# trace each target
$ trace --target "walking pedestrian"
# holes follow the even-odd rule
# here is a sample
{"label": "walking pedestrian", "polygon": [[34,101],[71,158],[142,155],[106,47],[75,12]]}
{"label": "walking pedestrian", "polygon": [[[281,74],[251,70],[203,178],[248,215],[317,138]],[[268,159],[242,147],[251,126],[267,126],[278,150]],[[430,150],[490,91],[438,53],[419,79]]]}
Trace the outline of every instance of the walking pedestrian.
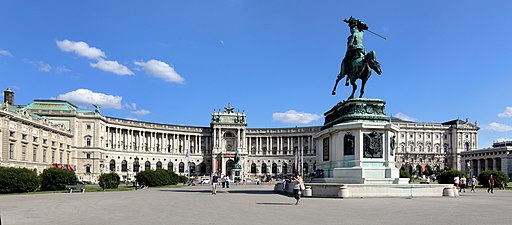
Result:
{"label": "walking pedestrian", "polygon": [[294,181],[294,186],[293,191],[294,197],[296,200],[295,206],[296,205],[298,205],[300,201],[301,189],[302,191],[304,186],[302,178],[297,174],[299,173],[295,173],[295,175],[292,181],[293,183]]}
{"label": "walking pedestrian", "polygon": [[458,191],[462,192],[465,192],[466,188],[467,180],[463,174],[460,180],[460,190]]}
{"label": "walking pedestrian", "polygon": [[218,179],[218,177],[216,173],[214,173],[212,179],[212,194],[215,195],[216,195],[217,191]]}
{"label": "walking pedestrian", "polygon": [[495,183],[492,173],[489,177],[488,182],[489,187],[487,191],[489,193],[490,190],[490,193],[493,193],[493,188]]}
{"label": "walking pedestrian", "polygon": [[477,181],[476,177],[474,175],[471,179],[471,192],[476,192],[475,189]]}

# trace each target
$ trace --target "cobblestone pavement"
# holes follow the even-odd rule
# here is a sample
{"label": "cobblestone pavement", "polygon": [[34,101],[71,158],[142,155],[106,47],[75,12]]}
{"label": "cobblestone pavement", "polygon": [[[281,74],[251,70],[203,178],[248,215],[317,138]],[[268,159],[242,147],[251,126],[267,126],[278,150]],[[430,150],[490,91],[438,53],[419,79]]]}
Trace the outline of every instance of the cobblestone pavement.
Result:
{"label": "cobblestone pavement", "polygon": [[219,188],[218,195],[211,195],[210,186],[200,186],[173,188],[153,188],[135,191],[117,192],[71,193],[16,195],[0,195],[0,207],[1,225],[25,225],[34,224],[43,225],[106,224],[110,225],[121,224],[135,224],[139,225],[154,224],[311,224],[424,224],[512,224],[512,213],[507,212],[512,208],[512,191],[496,191],[493,195],[479,189],[477,193],[463,193],[457,198],[414,198],[410,199],[398,198],[335,199],[319,198],[303,198],[299,205],[294,205],[294,199],[288,196],[273,193],[273,185],[253,185],[239,186],[233,185],[228,189]]}

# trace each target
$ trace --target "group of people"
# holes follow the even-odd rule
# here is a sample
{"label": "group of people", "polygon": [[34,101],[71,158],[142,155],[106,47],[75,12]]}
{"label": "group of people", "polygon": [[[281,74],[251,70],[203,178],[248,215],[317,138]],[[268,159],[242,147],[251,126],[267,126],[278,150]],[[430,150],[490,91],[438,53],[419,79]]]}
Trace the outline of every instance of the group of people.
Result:
{"label": "group of people", "polygon": [[[469,181],[469,185],[471,185],[471,189],[470,192],[476,192],[475,188],[477,184],[477,180],[476,176],[472,176],[470,180],[468,181],[466,177],[463,174],[460,178],[459,176],[454,177],[454,185],[458,190],[459,188],[459,192],[465,192]],[[488,187],[487,191],[488,193],[492,193],[494,192],[495,180],[492,174],[491,174],[488,179]],[[500,189],[505,189],[505,183],[502,181],[500,185]]]}
{"label": "group of people", "polygon": [[[219,175],[218,177],[216,173],[212,175],[212,194],[215,195],[216,195],[217,191],[217,187],[219,183]],[[225,175],[220,179],[222,186],[222,188],[229,188],[229,185],[230,181],[229,176]]]}

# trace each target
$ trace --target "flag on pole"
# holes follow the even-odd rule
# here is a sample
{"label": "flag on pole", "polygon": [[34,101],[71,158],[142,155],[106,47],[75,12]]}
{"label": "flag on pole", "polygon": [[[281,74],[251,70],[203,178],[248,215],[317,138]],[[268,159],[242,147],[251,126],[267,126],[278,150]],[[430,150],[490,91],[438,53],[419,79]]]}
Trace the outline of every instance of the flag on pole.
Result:
{"label": "flag on pole", "polygon": [[189,176],[189,153],[187,150],[186,154],[185,163],[185,172],[186,176]]}

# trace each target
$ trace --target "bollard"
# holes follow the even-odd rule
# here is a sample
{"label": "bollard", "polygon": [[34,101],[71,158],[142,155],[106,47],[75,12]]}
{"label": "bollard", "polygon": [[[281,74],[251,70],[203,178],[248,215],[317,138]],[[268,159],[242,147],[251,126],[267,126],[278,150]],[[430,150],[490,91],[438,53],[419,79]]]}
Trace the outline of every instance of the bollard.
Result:
{"label": "bollard", "polygon": [[451,197],[455,197],[455,195],[453,189],[449,187],[445,187],[443,190],[443,196]]}
{"label": "bollard", "polygon": [[338,197],[343,198],[348,198],[349,196],[349,191],[346,185],[341,185],[338,192]]}
{"label": "bollard", "polygon": [[312,191],[311,186],[305,186],[305,189],[303,195],[305,197],[311,197],[312,195]]}

